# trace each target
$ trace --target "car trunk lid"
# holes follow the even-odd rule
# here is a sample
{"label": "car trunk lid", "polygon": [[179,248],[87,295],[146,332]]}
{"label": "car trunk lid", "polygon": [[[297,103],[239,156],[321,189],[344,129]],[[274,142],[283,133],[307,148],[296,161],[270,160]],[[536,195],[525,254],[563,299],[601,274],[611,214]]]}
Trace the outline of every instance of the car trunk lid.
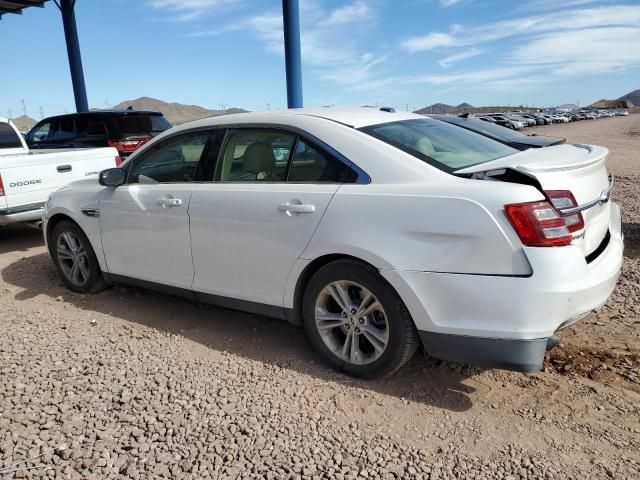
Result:
{"label": "car trunk lid", "polygon": [[611,210],[609,199],[611,180],[607,172],[605,162],[608,151],[605,147],[578,144],[574,145],[565,144],[542,149],[528,150],[506,157],[455,171],[457,175],[465,175],[483,173],[489,174],[494,171],[505,169],[515,170],[537,181],[544,191],[568,190],[572,192],[579,206],[590,206],[581,211],[585,225],[584,229],[573,233],[573,244],[579,246],[587,256],[598,248],[607,235]]}

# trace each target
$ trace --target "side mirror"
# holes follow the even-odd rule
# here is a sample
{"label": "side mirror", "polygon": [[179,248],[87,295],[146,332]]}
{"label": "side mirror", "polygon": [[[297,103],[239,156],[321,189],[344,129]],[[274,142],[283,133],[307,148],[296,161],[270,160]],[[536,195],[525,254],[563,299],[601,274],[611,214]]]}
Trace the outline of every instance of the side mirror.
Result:
{"label": "side mirror", "polygon": [[109,168],[100,172],[99,177],[99,181],[100,185],[114,188],[124,184],[125,179],[124,176],[124,171],[120,168]]}

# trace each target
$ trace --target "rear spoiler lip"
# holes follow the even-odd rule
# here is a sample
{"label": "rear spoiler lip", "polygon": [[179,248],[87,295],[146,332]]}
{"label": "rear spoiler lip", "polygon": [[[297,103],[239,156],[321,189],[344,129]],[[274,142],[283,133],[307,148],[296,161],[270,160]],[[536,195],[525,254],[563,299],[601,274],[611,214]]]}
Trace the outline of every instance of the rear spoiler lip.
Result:
{"label": "rear spoiler lip", "polygon": [[614,179],[613,175],[609,175],[609,184],[607,188],[603,189],[599,197],[595,199],[578,206],[570,208],[560,209],[560,213],[564,216],[571,215],[591,208],[597,205],[601,205],[605,203],[609,202],[611,195],[614,183]]}
{"label": "rear spoiler lip", "polygon": [[[581,144],[568,144],[563,144],[551,146],[542,149],[531,149],[522,151],[512,155],[487,162],[460,169],[453,172],[455,174],[465,174],[486,172],[498,169],[509,168],[528,174],[544,173],[582,168],[595,164],[604,160],[608,153],[608,148],[600,146]],[[587,154],[575,163],[559,166],[553,166],[552,162],[548,166],[528,167],[523,157],[529,160],[532,150],[535,150],[535,155],[545,155],[553,148],[562,148],[566,146],[570,146],[580,148],[586,150]]]}

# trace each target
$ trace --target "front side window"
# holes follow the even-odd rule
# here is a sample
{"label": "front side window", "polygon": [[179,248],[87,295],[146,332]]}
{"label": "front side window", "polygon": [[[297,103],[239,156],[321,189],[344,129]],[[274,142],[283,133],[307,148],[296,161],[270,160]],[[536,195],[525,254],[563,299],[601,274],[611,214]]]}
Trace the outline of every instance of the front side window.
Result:
{"label": "front side window", "polygon": [[29,134],[29,140],[37,143],[46,140],[49,134],[51,127],[51,122],[47,122],[40,124],[33,129]]}
{"label": "front side window", "polygon": [[289,133],[266,129],[262,130],[230,130],[221,157],[220,165],[216,178],[223,182],[280,182],[286,179],[288,163],[296,136]]}
{"label": "front side window", "polygon": [[442,170],[450,172],[518,153],[518,151],[512,148],[473,132],[442,122],[430,119],[416,119],[388,123],[362,128],[362,131],[396,147]]}
{"label": "front side window", "polygon": [[184,135],[174,139],[168,140],[144,153],[140,158],[136,158],[129,173],[128,183],[154,184],[159,183],[179,183],[195,181],[200,161],[206,146],[209,134],[204,132],[194,134]]}
{"label": "front side window", "polygon": [[22,144],[18,136],[12,127],[7,123],[0,123],[0,149],[5,148],[21,148]]}

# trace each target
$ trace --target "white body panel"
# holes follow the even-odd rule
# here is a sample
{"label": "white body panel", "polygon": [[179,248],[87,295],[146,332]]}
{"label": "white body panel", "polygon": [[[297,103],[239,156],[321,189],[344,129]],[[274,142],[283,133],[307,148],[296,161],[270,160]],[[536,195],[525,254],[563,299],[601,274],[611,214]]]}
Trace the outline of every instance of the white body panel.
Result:
{"label": "white body panel", "polygon": [[[181,288],[191,288],[194,270],[191,254],[188,211],[190,198],[197,184],[188,184],[152,185],[136,184],[123,186],[117,189],[106,189],[98,204],[100,214],[99,218],[103,245],[108,271],[113,274],[122,275]],[[161,204],[162,199],[180,200],[181,205],[167,206]]]}
{"label": "white body panel", "polygon": [[[338,185],[267,184],[205,184],[199,186],[193,195],[189,209],[191,221],[191,238],[195,275],[192,289],[201,292],[282,307],[284,289],[289,272],[310,241]],[[312,206],[314,211],[305,213],[288,212],[281,209],[287,203]]]}
{"label": "white body panel", "polygon": [[[187,185],[125,186],[114,189],[81,183],[55,193],[48,204],[47,219],[59,213],[78,220],[93,243],[105,271],[215,295],[295,309],[295,289],[306,265],[327,255],[349,255],[375,266],[401,296],[419,330],[468,336],[514,339],[538,339],[552,335],[557,328],[604,303],[613,289],[620,270],[623,247],[619,209],[609,202],[584,213],[586,226],[583,237],[564,247],[525,247],[504,214],[504,204],[543,201],[546,197],[536,187],[524,184],[462,178],[444,172],[412,156],[353,128],[422,116],[363,109],[325,109],[231,115],[182,125],[163,133],[132,155],[128,162],[167,136],[196,128],[263,124],[294,128],[330,146],[367,173],[371,180],[369,184],[205,183]],[[563,145],[523,152],[467,169],[480,172],[492,169],[511,168],[539,180],[544,189],[572,190],[579,204],[594,199],[608,182],[604,162],[606,148]],[[181,209],[164,210],[153,202],[167,193],[184,199]],[[279,206],[290,201],[315,206],[315,212],[287,215]],[[98,204],[102,218],[88,220],[77,213],[86,204]],[[600,245],[608,229],[610,241],[593,262],[584,258]]]}

